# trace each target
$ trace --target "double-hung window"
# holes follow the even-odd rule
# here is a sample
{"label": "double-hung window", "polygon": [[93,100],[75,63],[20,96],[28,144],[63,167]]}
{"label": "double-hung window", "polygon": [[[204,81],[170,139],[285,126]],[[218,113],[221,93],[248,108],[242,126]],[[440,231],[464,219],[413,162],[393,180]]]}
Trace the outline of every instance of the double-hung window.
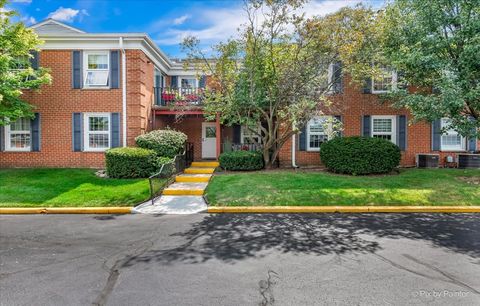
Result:
{"label": "double-hung window", "polygon": [[31,120],[27,118],[20,118],[15,121],[5,126],[5,147],[6,151],[31,151]]}
{"label": "double-hung window", "polygon": [[372,93],[376,94],[380,93],[384,93],[388,92],[397,87],[397,80],[398,76],[396,72],[390,69],[385,68],[381,68],[380,71],[380,75],[376,77],[372,78]]}
{"label": "double-hung window", "polygon": [[109,113],[85,113],[84,116],[84,151],[104,151],[110,147],[110,136],[111,122]]}
{"label": "double-hung window", "polygon": [[85,51],[84,54],[84,86],[90,88],[101,87],[99,88],[108,86],[109,72],[109,51]]}
{"label": "double-hung window", "polygon": [[396,144],[396,116],[372,116],[372,137],[378,138],[382,138],[390,141]]}
{"label": "double-hung window", "polygon": [[193,88],[197,87],[197,79],[195,78],[180,78],[180,87],[185,88]]}
{"label": "double-hung window", "polygon": [[446,118],[441,118],[441,128],[445,130],[441,137],[441,151],[462,151],[466,150],[466,142],[465,138],[461,136],[458,132],[450,128],[450,119]]}
{"label": "double-hung window", "polygon": [[194,94],[195,92],[195,88],[197,88],[198,87],[197,80],[195,77],[183,77],[179,78],[179,84],[181,91],[182,94]]}
{"label": "double-hung window", "polygon": [[260,130],[260,126],[252,126],[249,128],[246,126],[241,126],[241,143],[244,144],[255,144],[253,143],[261,144]]}
{"label": "double-hung window", "polygon": [[329,140],[328,133],[328,129],[331,128],[331,122],[329,122],[330,117],[325,116],[317,117],[312,119],[308,122],[306,131],[307,143],[307,151],[319,151],[321,144]]}

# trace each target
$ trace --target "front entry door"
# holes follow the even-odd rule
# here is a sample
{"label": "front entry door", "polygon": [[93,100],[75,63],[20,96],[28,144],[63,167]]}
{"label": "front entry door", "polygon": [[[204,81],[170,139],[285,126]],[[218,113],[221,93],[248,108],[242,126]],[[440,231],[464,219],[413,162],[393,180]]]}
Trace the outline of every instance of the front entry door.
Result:
{"label": "front entry door", "polygon": [[202,125],[202,158],[210,159],[211,158],[216,158],[216,126],[215,122],[203,122]]}

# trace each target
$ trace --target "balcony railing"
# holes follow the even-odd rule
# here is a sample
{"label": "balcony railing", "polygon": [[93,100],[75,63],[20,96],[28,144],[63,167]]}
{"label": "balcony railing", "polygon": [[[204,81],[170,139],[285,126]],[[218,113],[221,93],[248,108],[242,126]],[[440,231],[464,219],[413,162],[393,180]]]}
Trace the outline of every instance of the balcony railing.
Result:
{"label": "balcony railing", "polygon": [[199,106],[202,104],[204,89],[202,88],[190,88],[162,87],[154,87],[154,101],[155,105],[162,106]]}
{"label": "balcony railing", "polygon": [[249,144],[245,143],[244,144],[240,143],[236,143],[228,142],[229,141],[222,143],[222,152],[242,151],[261,151],[262,149],[262,145],[260,145],[252,143]]}

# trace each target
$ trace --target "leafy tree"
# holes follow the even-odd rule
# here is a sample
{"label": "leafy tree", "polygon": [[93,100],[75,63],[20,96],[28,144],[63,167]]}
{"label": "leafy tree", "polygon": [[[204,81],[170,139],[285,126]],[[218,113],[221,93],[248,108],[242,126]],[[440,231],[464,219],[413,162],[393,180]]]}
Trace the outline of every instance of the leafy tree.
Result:
{"label": "leafy tree", "polygon": [[33,106],[21,98],[24,89],[39,89],[41,85],[50,83],[51,78],[46,69],[41,69],[33,70],[30,64],[31,51],[36,49],[41,42],[33,31],[25,27],[23,23],[17,22],[12,22],[11,19],[16,13],[5,9],[6,0],[0,0],[0,125],[4,125],[21,117],[31,117]]}
{"label": "leafy tree", "polygon": [[[196,66],[212,76],[211,90],[207,90],[205,100],[205,110],[207,119],[214,119],[218,114],[222,123],[244,125],[261,139],[264,161],[267,168],[271,167],[284,143],[295,134],[314,116],[329,108],[328,95],[338,89],[335,85],[340,78],[340,71],[334,71],[332,79],[328,77],[328,69],[330,64],[346,59],[353,62],[352,58],[357,50],[353,48],[341,48],[346,33],[335,23],[336,14],[320,18],[308,19],[302,14],[298,14],[305,1],[299,0],[246,0],[245,9],[248,20],[240,29],[237,37],[213,47],[214,56],[209,58],[201,50],[198,40],[194,37],[186,38],[183,45],[189,56],[188,63]],[[347,18],[358,9],[360,15],[370,15],[370,11],[362,7],[340,11],[344,16],[344,24],[355,22],[356,18]],[[362,29],[356,27],[356,35],[361,35]]]}
{"label": "leafy tree", "polygon": [[464,136],[480,136],[480,0],[438,0],[434,1],[412,0],[396,0],[387,6],[384,13],[377,19],[381,33],[380,47],[377,53],[384,57],[385,62],[397,70],[404,72],[405,77],[409,83],[418,87],[415,92],[398,91],[386,97],[395,101],[398,106],[404,106],[409,109],[417,120],[426,120],[430,121],[443,117],[451,118],[451,126]]}

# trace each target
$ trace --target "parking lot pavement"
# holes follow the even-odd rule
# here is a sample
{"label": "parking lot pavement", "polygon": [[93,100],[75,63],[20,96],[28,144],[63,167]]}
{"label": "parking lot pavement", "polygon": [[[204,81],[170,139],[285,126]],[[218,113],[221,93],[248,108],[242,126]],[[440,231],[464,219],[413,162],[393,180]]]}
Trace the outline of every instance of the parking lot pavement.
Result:
{"label": "parking lot pavement", "polygon": [[198,214],[185,216],[165,215],[124,215],[118,216],[96,215],[56,215],[0,216],[0,305],[319,305],[480,305],[480,215],[468,214],[300,214],[278,215],[242,214],[220,215]]}

